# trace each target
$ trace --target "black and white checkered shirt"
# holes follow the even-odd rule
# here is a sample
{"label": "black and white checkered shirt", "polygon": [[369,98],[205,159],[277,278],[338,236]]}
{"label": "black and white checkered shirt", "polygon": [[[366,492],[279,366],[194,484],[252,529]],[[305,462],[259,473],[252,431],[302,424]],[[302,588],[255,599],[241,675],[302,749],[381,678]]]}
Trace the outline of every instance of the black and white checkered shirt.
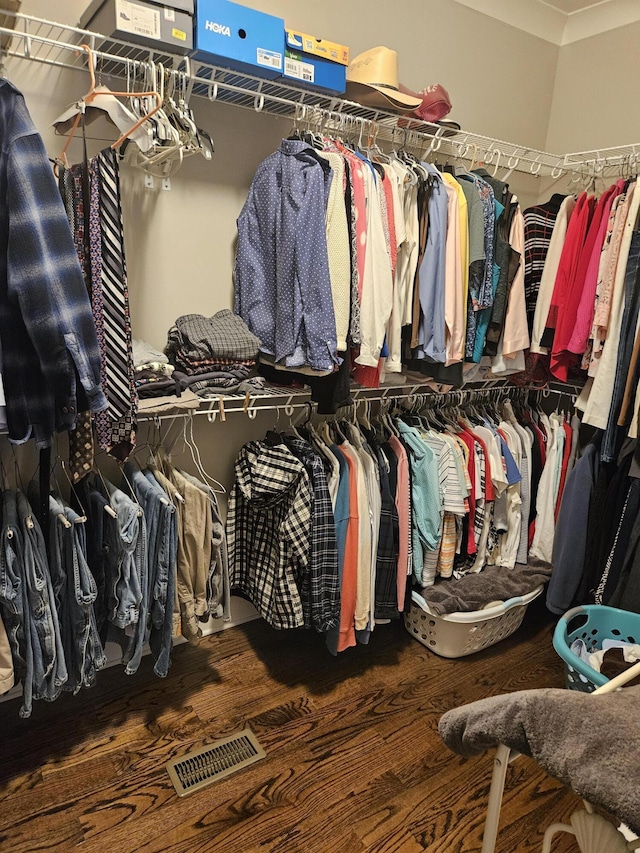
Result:
{"label": "black and white checkered shirt", "polygon": [[235,483],[229,499],[227,522],[227,538],[231,588],[243,593],[270,625],[279,629],[304,627],[305,622],[299,586],[300,580],[308,574],[312,531],[312,492],[307,473],[303,465],[283,443],[273,446],[265,441],[247,443],[241,450],[235,463]]}
{"label": "black and white checkered shirt", "polygon": [[286,444],[293,453],[304,465],[309,477],[312,490],[312,513],[311,546],[308,581],[301,584],[300,589],[306,625],[323,633],[338,624],[340,613],[340,593],[336,536],[334,514],[325,471],[320,457],[305,440],[293,437],[285,437]]}

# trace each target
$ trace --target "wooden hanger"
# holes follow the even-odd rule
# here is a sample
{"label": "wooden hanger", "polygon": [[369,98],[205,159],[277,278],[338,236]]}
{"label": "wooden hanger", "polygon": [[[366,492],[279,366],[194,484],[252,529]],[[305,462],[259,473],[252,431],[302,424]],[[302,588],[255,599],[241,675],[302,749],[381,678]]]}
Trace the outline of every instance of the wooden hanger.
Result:
{"label": "wooden hanger", "polygon": [[[91,83],[89,90],[79,102],[85,105],[89,104],[102,95],[107,94],[114,96],[131,98],[154,97],[157,105],[149,112],[138,120],[111,145],[111,149],[117,149],[122,143],[126,139],[162,107],[162,99],[157,91],[135,92],[103,92],[96,89],[94,52],[88,45],[82,44],[78,47],[87,53]],[[81,108],[70,130],[69,136],[59,158],[60,162],[67,163],[66,155],[71,142],[79,126],[83,113]]]}

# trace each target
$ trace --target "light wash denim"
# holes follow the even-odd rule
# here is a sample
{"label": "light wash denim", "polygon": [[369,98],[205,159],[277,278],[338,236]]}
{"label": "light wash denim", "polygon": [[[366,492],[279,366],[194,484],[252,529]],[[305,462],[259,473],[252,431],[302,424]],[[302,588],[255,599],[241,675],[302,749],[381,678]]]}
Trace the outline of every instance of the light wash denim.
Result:
{"label": "light wash denim", "polygon": [[105,507],[108,503],[107,498],[95,488],[89,488],[87,497],[88,522],[86,527],[87,549],[87,560],[97,588],[97,596],[94,606],[94,611],[97,628],[103,644],[107,642],[108,622],[108,610],[105,571],[105,565],[107,557],[107,548],[104,529]]}
{"label": "light wash denim", "polygon": [[116,514],[115,519],[105,514],[103,521],[105,529],[105,539],[108,549],[105,567],[105,578],[109,611],[109,621],[118,628],[125,628],[137,624],[140,614],[140,606],[142,599],[141,581],[137,564],[140,549],[144,547],[141,535],[141,521],[143,517],[139,506],[118,488],[107,482],[109,503]]}
{"label": "light wash denim", "polygon": [[84,540],[84,525],[77,513],[69,507],[65,506],[59,498],[50,495],[49,501],[50,513],[50,537],[49,560],[52,577],[56,577],[56,586],[64,579],[59,615],[68,676],[64,689],[76,693],[83,687],[91,687],[95,682],[97,670],[107,663],[97,632],[93,607],[97,594],[96,584],[86,561],[86,546]]}
{"label": "light wash denim", "polygon": [[19,492],[17,496],[17,509],[23,540],[24,571],[27,595],[26,599],[30,610],[30,628],[34,665],[33,687],[34,697],[53,701],[58,697],[68,677],[55,598],[50,576],[44,539],[37,519],[25,495]]}

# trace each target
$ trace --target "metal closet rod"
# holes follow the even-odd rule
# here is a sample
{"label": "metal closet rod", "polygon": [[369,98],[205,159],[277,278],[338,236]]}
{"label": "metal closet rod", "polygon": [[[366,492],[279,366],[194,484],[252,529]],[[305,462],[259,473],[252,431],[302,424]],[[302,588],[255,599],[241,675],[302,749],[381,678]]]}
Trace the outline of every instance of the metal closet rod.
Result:
{"label": "metal closet rod", "polygon": [[[485,395],[497,392],[519,394],[538,393],[545,397],[553,395],[577,398],[582,386],[570,384],[543,388],[511,385],[501,380],[486,380],[486,381],[441,393],[419,385],[389,386],[380,393],[380,389],[352,389],[351,394],[356,405],[362,402],[380,402],[394,400],[415,400],[420,396],[434,403],[455,397],[464,399],[464,396]],[[290,416],[297,410],[308,409],[310,415],[316,412],[317,404],[308,398],[302,399],[300,394],[291,394],[280,402],[261,403],[274,398],[246,395],[244,399],[222,395],[210,401],[209,407],[180,412],[140,414],[137,421],[158,423],[168,420],[184,419],[199,416],[206,416],[209,422],[226,421],[227,415],[244,413],[253,421],[259,412],[283,411],[286,416]]]}
{"label": "metal closet rod", "polygon": [[0,41],[9,43],[5,55],[15,58],[24,58],[60,67],[82,69],[86,67],[86,57],[78,48],[83,41],[92,48],[105,74],[121,75],[135,64],[161,62],[166,67],[184,72],[189,80],[189,94],[295,120],[296,111],[314,112],[330,122],[359,125],[360,134],[397,141],[396,134],[403,132],[414,148],[425,149],[425,156],[435,152],[483,163],[496,173],[503,168],[508,176],[514,171],[535,176],[549,175],[554,179],[571,172],[576,182],[608,177],[621,171],[635,175],[640,151],[640,144],[560,155],[462,130],[456,132],[435,123],[426,123],[409,116],[400,116],[320,93],[296,88],[278,80],[273,81],[234,72],[167,52],[129,43],[86,30],[6,9],[0,0]]}

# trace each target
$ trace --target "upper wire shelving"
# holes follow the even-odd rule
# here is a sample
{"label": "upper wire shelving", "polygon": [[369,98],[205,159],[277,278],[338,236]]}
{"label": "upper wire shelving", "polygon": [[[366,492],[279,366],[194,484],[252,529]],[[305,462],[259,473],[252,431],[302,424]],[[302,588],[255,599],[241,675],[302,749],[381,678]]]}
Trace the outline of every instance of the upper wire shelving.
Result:
{"label": "upper wire shelving", "polygon": [[361,137],[398,142],[416,149],[424,156],[435,152],[483,163],[493,168],[555,178],[570,172],[578,179],[604,178],[626,171],[635,174],[640,152],[640,144],[568,154],[556,154],[463,130],[455,131],[441,125],[366,107],[344,99],[274,81],[235,72],[189,58],[107,37],[91,31],[16,12],[17,0],[0,0],[0,44],[7,57],[28,59],[63,68],[82,69],[86,67],[86,54],[77,47],[86,43],[93,51],[99,68],[103,73],[123,77],[141,63],[158,63],[186,74],[189,95],[283,117],[299,122],[329,126],[345,132],[359,131]]}

